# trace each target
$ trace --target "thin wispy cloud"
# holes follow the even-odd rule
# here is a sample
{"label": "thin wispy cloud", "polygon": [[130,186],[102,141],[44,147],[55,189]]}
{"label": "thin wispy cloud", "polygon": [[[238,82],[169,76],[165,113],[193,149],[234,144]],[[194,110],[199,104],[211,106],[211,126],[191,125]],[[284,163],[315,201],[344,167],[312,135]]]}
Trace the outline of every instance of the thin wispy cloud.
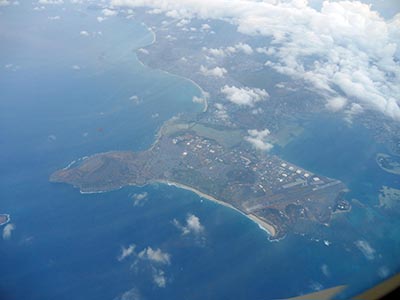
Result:
{"label": "thin wispy cloud", "polygon": [[127,247],[123,247],[121,248],[121,252],[117,259],[119,260],[117,261],[122,261],[128,257],[134,255],[135,255],[136,244],[131,244]]}
{"label": "thin wispy cloud", "polygon": [[[150,246],[145,247],[140,251],[134,251],[138,248],[135,244],[131,244],[127,247],[121,247],[120,253],[117,258],[119,262],[123,263],[127,261],[131,265],[131,269],[137,272],[143,272],[144,275],[146,272],[150,271],[151,277],[154,284],[157,288],[162,288],[166,287],[168,280],[165,268],[171,265],[171,255],[164,251],[159,248],[153,248]],[[140,299],[133,296],[139,297],[139,294],[133,289],[124,293],[115,299]]]}
{"label": "thin wispy cloud", "polygon": [[134,206],[143,206],[144,204],[148,199],[148,194],[147,192],[144,192],[140,193],[136,193],[132,195],[132,198]]}
{"label": "thin wispy cloud", "polygon": [[12,234],[15,229],[15,225],[10,223],[4,226],[3,231],[2,236],[4,240],[7,240],[11,238]]}
{"label": "thin wispy cloud", "polygon": [[116,300],[141,300],[142,298],[142,297],[138,289],[136,287],[124,292],[119,296],[113,299]]}

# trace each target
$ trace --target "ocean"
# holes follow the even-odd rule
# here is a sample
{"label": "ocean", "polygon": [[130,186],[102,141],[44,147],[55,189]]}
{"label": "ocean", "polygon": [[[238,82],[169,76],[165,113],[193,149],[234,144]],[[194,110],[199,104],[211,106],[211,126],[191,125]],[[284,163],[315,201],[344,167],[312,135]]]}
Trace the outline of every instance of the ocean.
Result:
{"label": "ocean", "polygon": [[[359,134],[363,129],[338,125],[339,120],[323,121],[330,138],[319,130],[321,120],[313,120],[303,135],[278,152],[288,160],[316,172],[343,180],[351,190],[348,197],[360,201],[349,214],[338,215],[330,228],[320,227],[314,236],[289,235],[280,242],[269,242],[267,233],[239,213],[204,199],[188,191],[160,184],[143,187],[127,187],[113,192],[94,194],[80,194],[78,190],[66,185],[48,183],[48,177],[52,172],[83,156],[110,150],[144,150],[150,146],[157,131],[164,122],[180,112],[200,112],[204,107],[192,102],[192,96],[200,96],[200,90],[188,80],[143,66],[136,58],[134,50],[153,42],[153,35],[145,26],[132,20],[115,17],[99,22],[97,9],[77,10],[67,5],[67,9],[49,8],[44,11],[34,11],[30,3],[5,9],[0,19],[0,28],[8,28],[8,34],[1,34],[5,41],[0,49],[0,213],[9,213],[14,228],[10,236],[0,239],[0,300],[35,299],[246,299],[259,300],[289,297],[347,283],[353,284],[353,292],[398,271],[399,235],[400,222],[376,210],[377,194],[382,184],[392,185],[398,183],[396,177],[383,172],[371,159],[381,148],[372,141],[368,133]],[[191,215],[197,217],[203,229],[185,234],[182,229]],[[329,247],[324,241],[320,236],[328,237]]]}

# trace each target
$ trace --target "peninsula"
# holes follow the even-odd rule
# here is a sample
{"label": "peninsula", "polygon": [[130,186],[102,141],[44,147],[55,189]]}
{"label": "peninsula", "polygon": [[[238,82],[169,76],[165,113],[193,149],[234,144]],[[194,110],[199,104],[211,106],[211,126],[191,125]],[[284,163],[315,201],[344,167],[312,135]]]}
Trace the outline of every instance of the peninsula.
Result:
{"label": "peninsula", "polygon": [[141,186],[157,182],[169,184],[194,191],[201,196],[229,207],[238,211],[257,223],[270,233],[270,239],[281,239],[299,223],[313,223],[328,224],[334,212],[341,209],[344,200],[342,196],[346,190],[345,184],[337,180],[315,174],[283,160],[277,156],[257,151],[243,143],[243,139],[235,138],[236,133],[198,125],[197,123],[183,124],[176,120],[166,123],[160,132],[156,141],[151,148],[143,152],[115,151],[97,154],[77,161],[66,168],[57,171],[50,176],[50,182],[67,183],[79,188],[82,193],[92,193],[109,191],[130,185]]}

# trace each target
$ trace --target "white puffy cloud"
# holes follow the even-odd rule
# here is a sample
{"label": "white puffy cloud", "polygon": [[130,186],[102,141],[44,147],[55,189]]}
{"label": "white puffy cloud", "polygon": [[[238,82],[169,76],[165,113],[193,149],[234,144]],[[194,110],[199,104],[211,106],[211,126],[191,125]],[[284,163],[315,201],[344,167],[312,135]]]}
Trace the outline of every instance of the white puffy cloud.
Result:
{"label": "white puffy cloud", "polygon": [[170,263],[170,254],[167,253],[158,248],[154,250],[150,247],[147,247],[138,254],[138,258],[148,260],[152,262],[164,265],[169,265]]}
{"label": "white puffy cloud", "polygon": [[202,50],[205,51],[212,56],[222,58],[226,56],[235,54],[236,53],[241,52],[247,55],[251,55],[254,52],[251,46],[245,43],[240,42],[232,46],[217,48],[211,48],[203,47]]}
{"label": "white puffy cloud", "polygon": [[159,269],[153,269],[153,281],[159,288],[163,288],[166,287],[167,279],[163,270]]}
{"label": "white puffy cloud", "polygon": [[205,76],[210,76],[222,78],[223,77],[227,74],[227,70],[225,68],[221,67],[217,67],[210,69],[206,68],[205,66],[201,65],[200,69],[200,73]]}
{"label": "white puffy cloud", "polygon": [[[400,13],[391,20],[386,21],[368,5],[358,1],[324,1],[318,10],[308,6],[308,2],[304,0],[281,1],[271,0],[258,1],[246,0],[216,0],[212,1],[194,0],[111,0],[113,6],[127,6],[134,7],[145,6],[162,11],[171,17],[180,18],[222,19],[236,25],[242,34],[265,36],[271,39],[270,48],[264,48],[266,52],[275,58],[267,64],[280,72],[298,79],[306,80],[319,92],[328,98],[332,98],[338,95],[335,89],[339,88],[349,100],[362,104],[365,108],[377,110],[392,118],[400,120],[400,68],[398,60],[400,55]],[[226,55],[225,49],[214,49],[209,52],[221,56]]]}
{"label": "white puffy cloud", "polygon": [[270,130],[266,129],[259,131],[255,129],[251,129],[253,130],[248,130],[249,135],[245,137],[245,140],[251,144],[258,150],[265,151],[269,151],[273,148],[272,144],[266,141],[266,139],[270,134]]}
{"label": "white puffy cloud", "polygon": [[183,226],[178,220],[174,219],[173,224],[180,230],[182,231],[182,235],[192,234],[191,233],[196,235],[204,233],[204,227],[201,223],[199,218],[193,214],[189,214],[186,218],[186,222]]}
{"label": "white puffy cloud", "polygon": [[252,88],[247,87],[239,88],[238,87],[225,85],[221,90],[221,91],[229,101],[238,105],[244,106],[248,106],[253,107],[255,103],[266,99],[269,95],[264,89]]}
{"label": "white puffy cloud", "polygon": [[207,31],[211,30],[211,26],[208,24],[205,23],[201,25],[201,30],[203,31]]}
{"label": "white puffy cloud", "polygon": [[102,10],[102,14],[107,17],[109,17],[117,15],[117,11],[109,9],[110,8],[106,8]]}
{"label": "white puffy cloud", "polygon": [[215,103],[215,105],[214,105],[216,109],[215,114],[215,116],[219,119],[223,121],[227,121],[229,118],[229,116],[227,112],[226,108],[223,104],[219,103]]}
{"label": "white puffy cloud", "polygon": [[234,46],[234,48],[238,51],[245,53],[243,54],[251,55],[253,52],[253,50],[251,46],[245,43],[239,43]]}
{"label": "white puffy cloud", "polygon": [[350,107],[350,108],[345,111],[346,116],[345,119],[347,122],[352,123],[353,117],[360,114],[364,111],[363,107],[360,104],[356,103],[352,103]]}
{"label": "white puffy cloud", "polygon": [[4,226],[3,231],[2,236],[4,240],[7,240],[11,238],[12,233],[15,229],[15,225],[10,223]]}
{"label": "white puffy cloud", "polygon": [[121,261],[130,256],[136,253],[134,251],[136,247],[136,245],[134,244],[132,244],[127,247],[122,247],[121,252],[117,259],[119,260],[117,261]]}
{"label": "white puffy cloud", "polygon": [[89,36],[89,32],[85,30],[81,30],[83,31],[80,31],[80,35],[85,36]]}
{"label": "white puffy cloud", "polygon": [[335,112],[342,110],[346,105],[347,103],[347,99],[343,97],[333,97],[335,98],[328,99],[328,100],[325,106],[326,106],[327,109],[332,111]]}
{"label": "white puffy cloud", "polygon": [[203,47],[203,49],[202,50],[207,52],[211,55],[215,57],[224,57],[226,54],[224,49],[222,48],[209,48]]}
{"label": "white puffy cloud", "polygon": [[132,199],[134,203],[134,206],[140,206],[144,204],[148,199],[148,193],[146,192],[142,192],[144,193],[134,193],[136,194],[132,195]]}
{"label": "white puffy cloud", "polygon": [[7,6],[11,4],[10,1],[6,0],[0,0],[0,6]]}

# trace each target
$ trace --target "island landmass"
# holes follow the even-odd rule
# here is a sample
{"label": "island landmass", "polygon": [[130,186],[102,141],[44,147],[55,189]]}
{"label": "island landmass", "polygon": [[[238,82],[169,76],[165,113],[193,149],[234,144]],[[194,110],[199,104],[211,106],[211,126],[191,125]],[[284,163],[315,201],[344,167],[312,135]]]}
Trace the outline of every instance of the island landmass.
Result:
{"label": "island landmass", "polygon": [[10,215],[6,214],[0,214],[0,226],[7,224],[10,220]]}
{"label": "island landmass", "polygon": [[389,210],[398,209],[400,206],[400,189],[398,189],[386,186],[382,186],[382,188],[379,195],[379,206],[382,208]]}
{"label": "island landmass", "polygon": [[400,159],[390,155],[382,153],[378,153],[376,156],[376,161],[380,168],[385,171],[393,174],[400,175]]}
{"label": "island landmass", "polygon": [[50,181],[70,184],[80,189],[81,193],[93,193],[110,191],[129,185],[142,186],[154,183],[164,183],[193,191],[202,197],[237,210],[255,222],[270,234],[270,239],[281,239],[300,222],[310,222],[328,225],[334,211],[348,210],[349,205],[343,197],[347,189],[341,181],[315,174],[288,162],[275,155],[257,151],[248,146],[236,131],[228,132],[195,123],[182,123],[178,118],[168,122],[162,127],[154,144],[148,150],[140,152],[124,151],[114,151],[98,154],[79,160],[65,168],[57,171],[50,176]]}
{"label": "island landmass", "polygon": [[[270,239],[279,240],[290,232],[305,233],[313,226],[328,225],[334,213],[350,211],[352,205],[344,198],[347,188],[341,181],[314,173],[281,158],[278,153],[269,152],[274,146],[283,148],[304,132],[306,122],[322,112],[326,112],[326,108],[320,96],[307,86],[303,80],[294,80],[266,65],[262,53],[252,55],[240,50],[246,44],[248,49],[258,41],[238,32],[233,24],[210,20],[206,27],[218,30],[223,29],[224,39],[216,38],[207,30],[185,30],[174,22],[166,23],[163,15],[146,14],[146,8],[138,8],[137,20],[146,25],[153,36],[151,43],[137,50],[136,55],[141,65],[187,79],[199,88],[198,95],[193,97],[193,102],[204,105],[202,113],[185,113],[175,117],[165,123],[157,133],[155,142],[148,150],[140,152],[126,151],[112,151],[78,159],[50,176],[50,181],[70,184],[80,189],[81,193],[92,193],[105,192],[131,185],[142,186],[157,183],[169,184],[192,191],[205,198],[236,210],[255,222],[270,234]],[[203,20],[187,20],[194,28],[203,26]],[[385,135],[385,139],[391,139],[391,131]],[[215,74],[219,70],[222,74]]]}

